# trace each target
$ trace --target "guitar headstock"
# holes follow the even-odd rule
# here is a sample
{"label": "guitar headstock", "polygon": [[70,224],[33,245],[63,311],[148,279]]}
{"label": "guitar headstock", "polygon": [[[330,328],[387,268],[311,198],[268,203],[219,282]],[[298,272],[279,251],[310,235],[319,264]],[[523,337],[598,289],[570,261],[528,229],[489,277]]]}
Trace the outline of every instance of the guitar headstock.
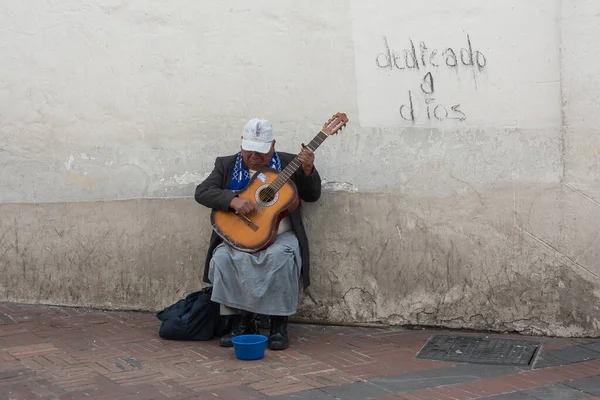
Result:
{"label": "guitar headstock", "polygon": [[336,134],[345,127],[349,120],[345,113],[337,113],[331,117],[324,125],[321,131],[329,136]]}

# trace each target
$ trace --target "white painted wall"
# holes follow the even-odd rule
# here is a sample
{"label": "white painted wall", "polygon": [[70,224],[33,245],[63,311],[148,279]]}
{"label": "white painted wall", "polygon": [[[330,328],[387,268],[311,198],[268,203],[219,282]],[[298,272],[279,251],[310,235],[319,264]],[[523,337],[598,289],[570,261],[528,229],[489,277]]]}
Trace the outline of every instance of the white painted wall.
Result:
{"label": "white painted wall", "polygon": [[585,193],[595,200],[600,200],[600,134],[600,74],[598,66],[600,59],[600,48],[597,43],[600,33],[599,19],[600,15],[600,6],[597,1],[580,0],[573,4],[564,1],[561,24],[562,40],[562,70],[565,141],[566,162],[565,164],[566,180],[570,186]]}
{"label": "white painted wall", "polygon": [[40,202],[110,200],[134,197],[164,197],[190,195],[192,187],[210,170],[215,155],[237,151],[244,123],[254,115],[274,120],[281,146],[296,151],[302,141],[309,141],[328,118],[338,110],[355,108],[354,83],[346,80],[353,75],[350,19],[345,2],[331,2],[325,6],[313,0],[299,5],[292,2],[256,1],[251,6],[240,0],[221,4],[180,0],[174,3],[136,0],[81,0],[65,2],[24,0],[0,5],[0,59],[1,143],[0,202]]}
{"label": "white painted wall", "polygon": [[[255,115],[274,120],[281,149],[296,151],[300,143],[311,139],[321,124],[337,111],[347,112],[352,120],[348,131],[332,139],[320,151],[317,158],[327,180],[348,182],[362,191],[400,191],[422,195],[448,193],[460,180],[485,184],[518,181],[557,181],[561,175],[557,5],[559,1],[503,2],[478,7],[466,0],[448,5],[441,1],[409,2],[308,1],[304,3],[259,1],[250,6],[240,0],[220,5],[180,0],[173,4],[135,0],[49,2],[25,1],[4,4],[0,19],[0,97],[2,104],[0,202],[43,202],[111,200],[127,198],[187,196],[211,167],[214,156],[235,151],[244,122]],[[410,38],[440,51],[449,46],[458,53],[467,46],[466,34],[485,58],[485,68],[427,68],[416,71],[387,71],[376,66],[375,59],[383,50],[383,35],[397,52],[406,47]],[[433,72],[436,102],[450,110],[457,103],[466,120],[443,122],[425,119],[424,96],[418,93],[425,71]],[[415,94],[415,124],[402,120],[398,107],[407,103],[409,90]]]}

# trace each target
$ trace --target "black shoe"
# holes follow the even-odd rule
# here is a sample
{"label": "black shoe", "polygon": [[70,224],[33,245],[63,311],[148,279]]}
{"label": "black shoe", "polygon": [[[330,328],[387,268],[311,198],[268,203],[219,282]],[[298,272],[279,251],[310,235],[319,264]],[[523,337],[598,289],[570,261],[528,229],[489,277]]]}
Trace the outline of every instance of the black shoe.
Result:
{"label": "black shoe", "polygon": [[219,345],[223,347],[233,347],[232,338],[245,334],[259,334],[259,330],[257,324],[256,315],[252,313],[246,313],[245,315],[237,314],[232,316],[233,320],[233,324],[232,331],[228,334],[221,337],[219,341]]}
{"label": "black shoe", "polygon": [[289,348],[289,342],[287,329],[287,325],[288,317],[275,316],[271,316],[271,325],[270,334],[268,342],[269,348],[272,350],[283,350]]}

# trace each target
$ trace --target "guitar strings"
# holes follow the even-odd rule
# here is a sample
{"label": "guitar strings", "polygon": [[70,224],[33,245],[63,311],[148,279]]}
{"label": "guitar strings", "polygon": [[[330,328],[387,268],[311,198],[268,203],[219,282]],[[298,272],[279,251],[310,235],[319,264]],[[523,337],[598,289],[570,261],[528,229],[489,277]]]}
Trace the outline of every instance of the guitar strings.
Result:
{"label": "guitar strings", "polygon": [[[272,183],[268,185],[268,187],[263,190],[259,196],[260,198],[263,193],[267,193],[267,200],[262,201],[270,201],[273,199],[277,192],[290,177],[284,174],[285,170],[275,178]],[[301,166],[298,160],[298,156],[296,156],[289,165],[293,165],[293,168],[296,169]],[[283,175],[286,178],[280,183],[277,182],[282,179]],[[275,184],[280,187],[278,189],[272,188]],[[314,150],[307,146],[311,151],[315,151]]]}
{"label": "guitar strings", "polygon": [[[287,177],[285,172],[288,168],[286,167],[283,172],[276,177],[273,182],[260,192],[259,197],[263,201],[269,202],[273,200],[276,195],[277,191],[280,190],[283,185],[291,176],[291,173]],[[317,135],[307,146],[302,145],[307,148],[312,152],[316,151],[319,146],[328,136],[321,131]],[[301,166],[301,162],[299,160],[297,155],[290,163],[288,167],[293,165],[294,171]],[[273,185],[280,186],[276,190]],[[279,182],[282,178],[284,176],[283,182]],[[321,134],[326,135],[321,138]],[[262,196],[265,194],[266,198]]]}

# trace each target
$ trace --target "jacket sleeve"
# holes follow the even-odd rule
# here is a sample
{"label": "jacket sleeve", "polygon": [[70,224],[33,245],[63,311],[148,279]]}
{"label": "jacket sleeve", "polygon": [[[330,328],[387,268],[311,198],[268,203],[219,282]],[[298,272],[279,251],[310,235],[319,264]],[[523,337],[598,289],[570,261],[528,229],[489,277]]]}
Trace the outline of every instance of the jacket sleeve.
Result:
{"label": "jacket sleeve", "polygon": [[315,166],[309,176],[305,175],[301,167],[295,173],[295,181],[298,191],[298,193],[301,199],[307,202],[316,202],[320,198],[321,194],[321,178]]}
{"label": "jacket sleeve", "polygon": [[214,168],[210,175],[201,183],[197,187],[195,191],[195,200],[199,203],[209,208],[219,210],[228,211],[231,200],[236,196],[234,192],[230,190],[222,188],[222,184],[225,172],[225,169],[221,159],[217,158],[215,161]]}

